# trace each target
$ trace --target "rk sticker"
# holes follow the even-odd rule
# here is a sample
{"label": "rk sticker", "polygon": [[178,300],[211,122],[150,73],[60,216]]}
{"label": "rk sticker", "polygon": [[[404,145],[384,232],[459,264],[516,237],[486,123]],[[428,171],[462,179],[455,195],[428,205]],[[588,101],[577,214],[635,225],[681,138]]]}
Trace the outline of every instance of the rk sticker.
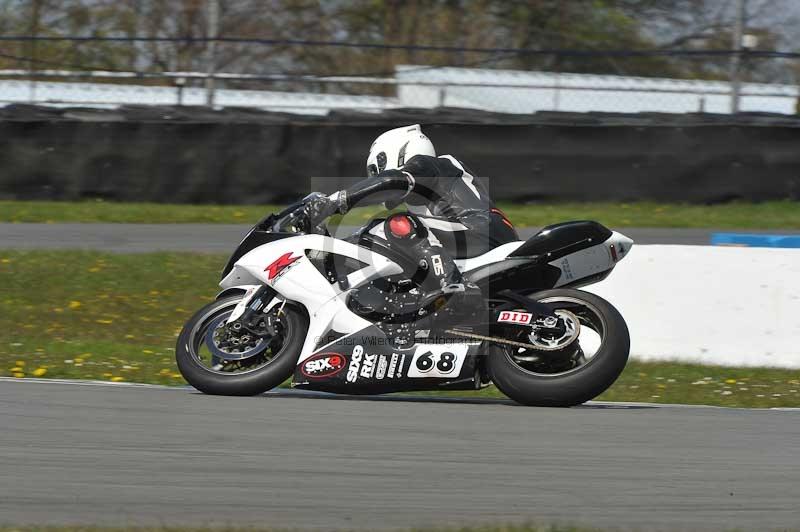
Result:
{"label": "rk sticker", "polygon": [[500,313],[500,314],[497,320],[498,322],[502,322],[522,324],[530,324],[532,318],[532,314],[523,312],[504,311]]}
{"label": "rk sticker", "polygon": [[324,378],[334,376],[344,369],[345,365],[345,357],[337,353],[321,353],[311,357],[304,362],[301,367],[301,373],[305,376],[311,378]]}

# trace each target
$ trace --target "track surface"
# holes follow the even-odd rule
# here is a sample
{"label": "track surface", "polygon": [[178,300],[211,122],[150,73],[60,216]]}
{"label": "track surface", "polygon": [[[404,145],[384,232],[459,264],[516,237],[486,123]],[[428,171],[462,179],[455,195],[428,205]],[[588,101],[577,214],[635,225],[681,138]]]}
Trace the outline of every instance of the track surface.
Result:
{"label": "track surface", "polygon": [[[91,224],[68,223],[60,224],[16,224],[0,223],[0,248],[37,249],[89,249],[118,252],[179,251],[213,252],[226,253],[231,252],[250,226],[242,225],[207,224]],[[638,244],[664,244],[709,245],[711,234],[717,231],[710,229],[682,229],[660,228],[647,229],[625,228],[620,231],[631,237]],[[519,229],[520,236],[524,239],[536,233],[536,228]],[[355,228],[342,227],[338,233],[342,236],[349,235]],[[777,231],[783,234],[800,234],[796,231]],[[766,231],[747,231],[751,233],[770,233]]]}
{"label": "track surface", "polygon": [[528,520],[658,529],[772,529],[797,527],[800,522],[800,411],[760,411],[678,407],[605,407],[600,405],[569,409],[522,408],[502,401],[463,403],[402,399],[326,399],[285,396],[230,398],[205,396],[186,389],[119,386],[92,386],[0,380],[0,522],[20,524],[252,524],[308,528],[393,528],[417,525],[516,522]]}

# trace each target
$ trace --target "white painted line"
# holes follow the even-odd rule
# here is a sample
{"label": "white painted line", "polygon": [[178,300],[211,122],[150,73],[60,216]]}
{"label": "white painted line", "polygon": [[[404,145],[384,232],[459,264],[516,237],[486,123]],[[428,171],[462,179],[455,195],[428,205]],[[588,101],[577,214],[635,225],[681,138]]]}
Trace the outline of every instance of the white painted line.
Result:
{"label": "white painted line", "polygon": [[[187,385],[179,386],[171,386],[143,383],[88,380],[56,379],[28,378],[0,377],[0,382],[47,384],[102,387],[120,387],[171,390],[179,391],[196,390],[192,387]],[[627,408],[631,407],[654,408],[714,409],[800,412],[800,408],[790,407],[750,408],[730,407],[711,405],[631,402],[590,401],[581,406],[600,406],[610,408]],[[307,397],[349,397],[366,400],[377,397],[383,400],[410,398],[418,400],[437,399],[437,396],[411,395],[403,396],[402,392],[377,396],[336,394],[328,392],[319,392],[288,389],[269,390],[265,395],[300,398]],[[497,398],[482,398],[478,397],[472,399],[482,399],[502,401],[508,401],[507,399]],[[459,398],[455,397],[447,397],[448,402],[457,403]],[[471,398],[465,398],[465,403],[469,403]]]}

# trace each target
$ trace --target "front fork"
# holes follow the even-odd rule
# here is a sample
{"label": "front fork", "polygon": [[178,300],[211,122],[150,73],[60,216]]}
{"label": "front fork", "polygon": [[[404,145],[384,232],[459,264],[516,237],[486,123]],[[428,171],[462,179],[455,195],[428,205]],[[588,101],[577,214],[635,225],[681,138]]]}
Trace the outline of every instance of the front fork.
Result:
{"label": "front fork", "polygon": [[264,311],[269,303],[273,300],[276,294],[275,290],[265,284],[255,288],[248,289],[243,298],[235,308],[226,322],[226,327],[233,335],[239,335],[247,333],[262,337],[275,335],[276,316],[272,314],[265,314]]}

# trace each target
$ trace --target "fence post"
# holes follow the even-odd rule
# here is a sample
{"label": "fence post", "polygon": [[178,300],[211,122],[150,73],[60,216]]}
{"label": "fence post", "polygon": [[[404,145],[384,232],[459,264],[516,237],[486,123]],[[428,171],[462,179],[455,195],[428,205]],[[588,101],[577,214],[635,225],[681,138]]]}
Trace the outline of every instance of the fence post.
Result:
{"label": "fence post", "polygon": [[740,104],[740,92],[741,88],[740,71],[741,60],[743,45],[743,36],[746,0],[737,0],[736,11],[736,16],[733,34],[733,48],[735,51],[731,58],[730,67],[730,83],[731,87],[730,108],[731,113],[735,114],[739,112]]}
{"label": "fence post", "polygon": [[34,76],[34,72],[37,68],[37,40],[41,19],[41,14],[42,0],[33,0],[31,7],[31,14],[30,27],[29,31],[32,38],[29,43],[28,50],[29,62],[28,60],[29,83],[29,100],[32,105],[36,102],[36,81]]}
{"label": "fence post", "polygon": [[210,40],[206,42],[206,71],[207,75],[205,83],[206,91],[206,105],[210,107],[214,106],[215,88],[215,82],[214,78],[215,70],[215,57],[216,39],[219,33],[219,0],[207,0],[207,34]]}
{"label": "fence post", "polygon": [[178,106],[183,106],[183,101],[184,89],[186,82],[186,78],[182,77],[177,77],[174,82],[177,90],[176,98]]}

